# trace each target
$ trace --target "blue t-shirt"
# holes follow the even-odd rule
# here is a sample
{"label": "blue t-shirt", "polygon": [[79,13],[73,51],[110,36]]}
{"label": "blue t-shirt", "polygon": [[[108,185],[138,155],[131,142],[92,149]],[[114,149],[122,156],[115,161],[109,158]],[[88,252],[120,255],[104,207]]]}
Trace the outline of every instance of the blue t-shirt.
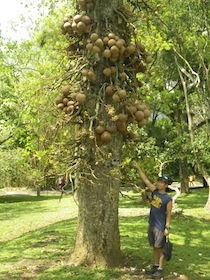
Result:
{"label": "blue t-shirt", "polygon": [[169,201],[171,201],[171,197],[166,193],[161,194],[161,192],[160,194],[156,188],[152,193],[151,207],[150,212],[149,221],[149,225],[154,226],[160,230],[164,232],[166,221],[167,208],[166,207]]}

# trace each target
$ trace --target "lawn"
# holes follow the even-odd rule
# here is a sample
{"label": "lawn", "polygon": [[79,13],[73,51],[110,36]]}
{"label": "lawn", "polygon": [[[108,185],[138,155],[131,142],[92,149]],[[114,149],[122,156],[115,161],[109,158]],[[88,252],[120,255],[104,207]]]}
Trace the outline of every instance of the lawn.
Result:
{"label": "lawn", "polygon": [[[124,280],[129,279],[151,279],[144,277],[142,270],[151,263],[152,257],[151,249],[148,245],[146,236],[149,205],[142,204],[139,198],[139,194],[131,192],[123,192],[124,195],[120,198],[120,221],[121,243],[122,252],[124,256],[124,266],[116,269],[88,269],[84,267],[70,267],[65,264],[73,247],[77,220],[77,207],[71,195],[64,195],[60,201],[60,194],[46,194],[39,197],[28,195],[20,195],[0,196],[0,203],[1,218],[0,234],[1,249],[0,260],[0,279],[5,280],[15,279],[20,280],[24,279],[45,280],[56,279],[67,280],[99,280],[120,279]],[[186,279],[191,280],[210,279],[210,242],[209,235],[210,213],[203,209],[208,195],[208,189],[193,189],[189,195],[182,195],[177,201],[179,209],[184,211],[174,216],[172,222],[170,238],[174,245],[173,257],[171,261],[167,263],[164,273],[164,279]]]}

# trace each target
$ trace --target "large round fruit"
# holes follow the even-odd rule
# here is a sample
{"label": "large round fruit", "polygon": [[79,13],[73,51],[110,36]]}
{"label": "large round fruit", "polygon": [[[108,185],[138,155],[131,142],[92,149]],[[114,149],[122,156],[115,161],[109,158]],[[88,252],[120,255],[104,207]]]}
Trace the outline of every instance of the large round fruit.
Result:
{"label": "large round fruit", "polygon": [[76,100],[79,104],[83,104],[84,103],[86,99],[86,95],[82,93],[79,93],[78,95],[77,93]]}
{"label": "large round fruit", "polygon": [[110,132],[106,131],[104,131],[101,135],[101,141],[103,141],[105,143],[109,143],[110,142],[112,137]]}

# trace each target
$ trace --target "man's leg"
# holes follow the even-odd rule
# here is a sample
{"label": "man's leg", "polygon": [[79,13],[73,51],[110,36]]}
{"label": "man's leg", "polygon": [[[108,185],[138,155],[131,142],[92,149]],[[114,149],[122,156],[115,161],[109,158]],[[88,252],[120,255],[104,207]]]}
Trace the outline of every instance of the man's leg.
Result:
{"label": "man's leg", "polygon": [[163,272],[163,268],[165,261],[165,257],[163,253],[163,249],[161,248],[154,248],[154,256],[155,260],[158,260],[159,266],[156,272],[153,273],[152,276],[153,279],[158,279],[156,278],[160,279],[162,276]]}
{"label": "man's leg", "polygon": [[148,240],[151,247],[152,245],[153,249],[153,254],[154,262],[153,266],[149,269],[146,269],[146,274],[152,274],[156,272],[159,266],[159,259],[157,255],[157,253],[154,246],[155,241],[154,238],[154,227],[150,226],[148,228]]}
{"label": "man's leg", "polygon": [[154,257],[154,262],[160,266],[160,263],[161,257],[163,254],[162,248],[158,248],[154,247],[153,255]]}
{"label": "man's leg", "polygon": [[165,255],[164,257],[163,250],[160,256],[159,263],[159,268],[162,269],[163,269],[165,262]]}
{"label": "man's leg", "polygon": [[165,237],[162,231],[154,227],[153,232],[154,230],[154,260],[159,266],[157,270],[157,271],[152,274],[152,278],[158,278],[162,277],[164,261],[164,257],[163,250],[162,248],[165,241]]}

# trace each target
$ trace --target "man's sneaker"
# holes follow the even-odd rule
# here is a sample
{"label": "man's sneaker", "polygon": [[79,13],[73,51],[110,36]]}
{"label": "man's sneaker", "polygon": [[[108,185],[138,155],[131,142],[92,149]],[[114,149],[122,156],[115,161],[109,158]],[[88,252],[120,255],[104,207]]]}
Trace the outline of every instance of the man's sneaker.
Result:
{"label": "man's sneaker", "polygon": [[152,274],[152,279],[158,279],[162,277],[163,275],[163,271],[158,269],[157,270],[157,271]]}
{"label": "man's sneaker", "polygon": [[153,267],[149,269],[147,269],[145,270],[146,274],[154,274],[156,271],[157,273],[158,267],[159,266],[153,265]]}

